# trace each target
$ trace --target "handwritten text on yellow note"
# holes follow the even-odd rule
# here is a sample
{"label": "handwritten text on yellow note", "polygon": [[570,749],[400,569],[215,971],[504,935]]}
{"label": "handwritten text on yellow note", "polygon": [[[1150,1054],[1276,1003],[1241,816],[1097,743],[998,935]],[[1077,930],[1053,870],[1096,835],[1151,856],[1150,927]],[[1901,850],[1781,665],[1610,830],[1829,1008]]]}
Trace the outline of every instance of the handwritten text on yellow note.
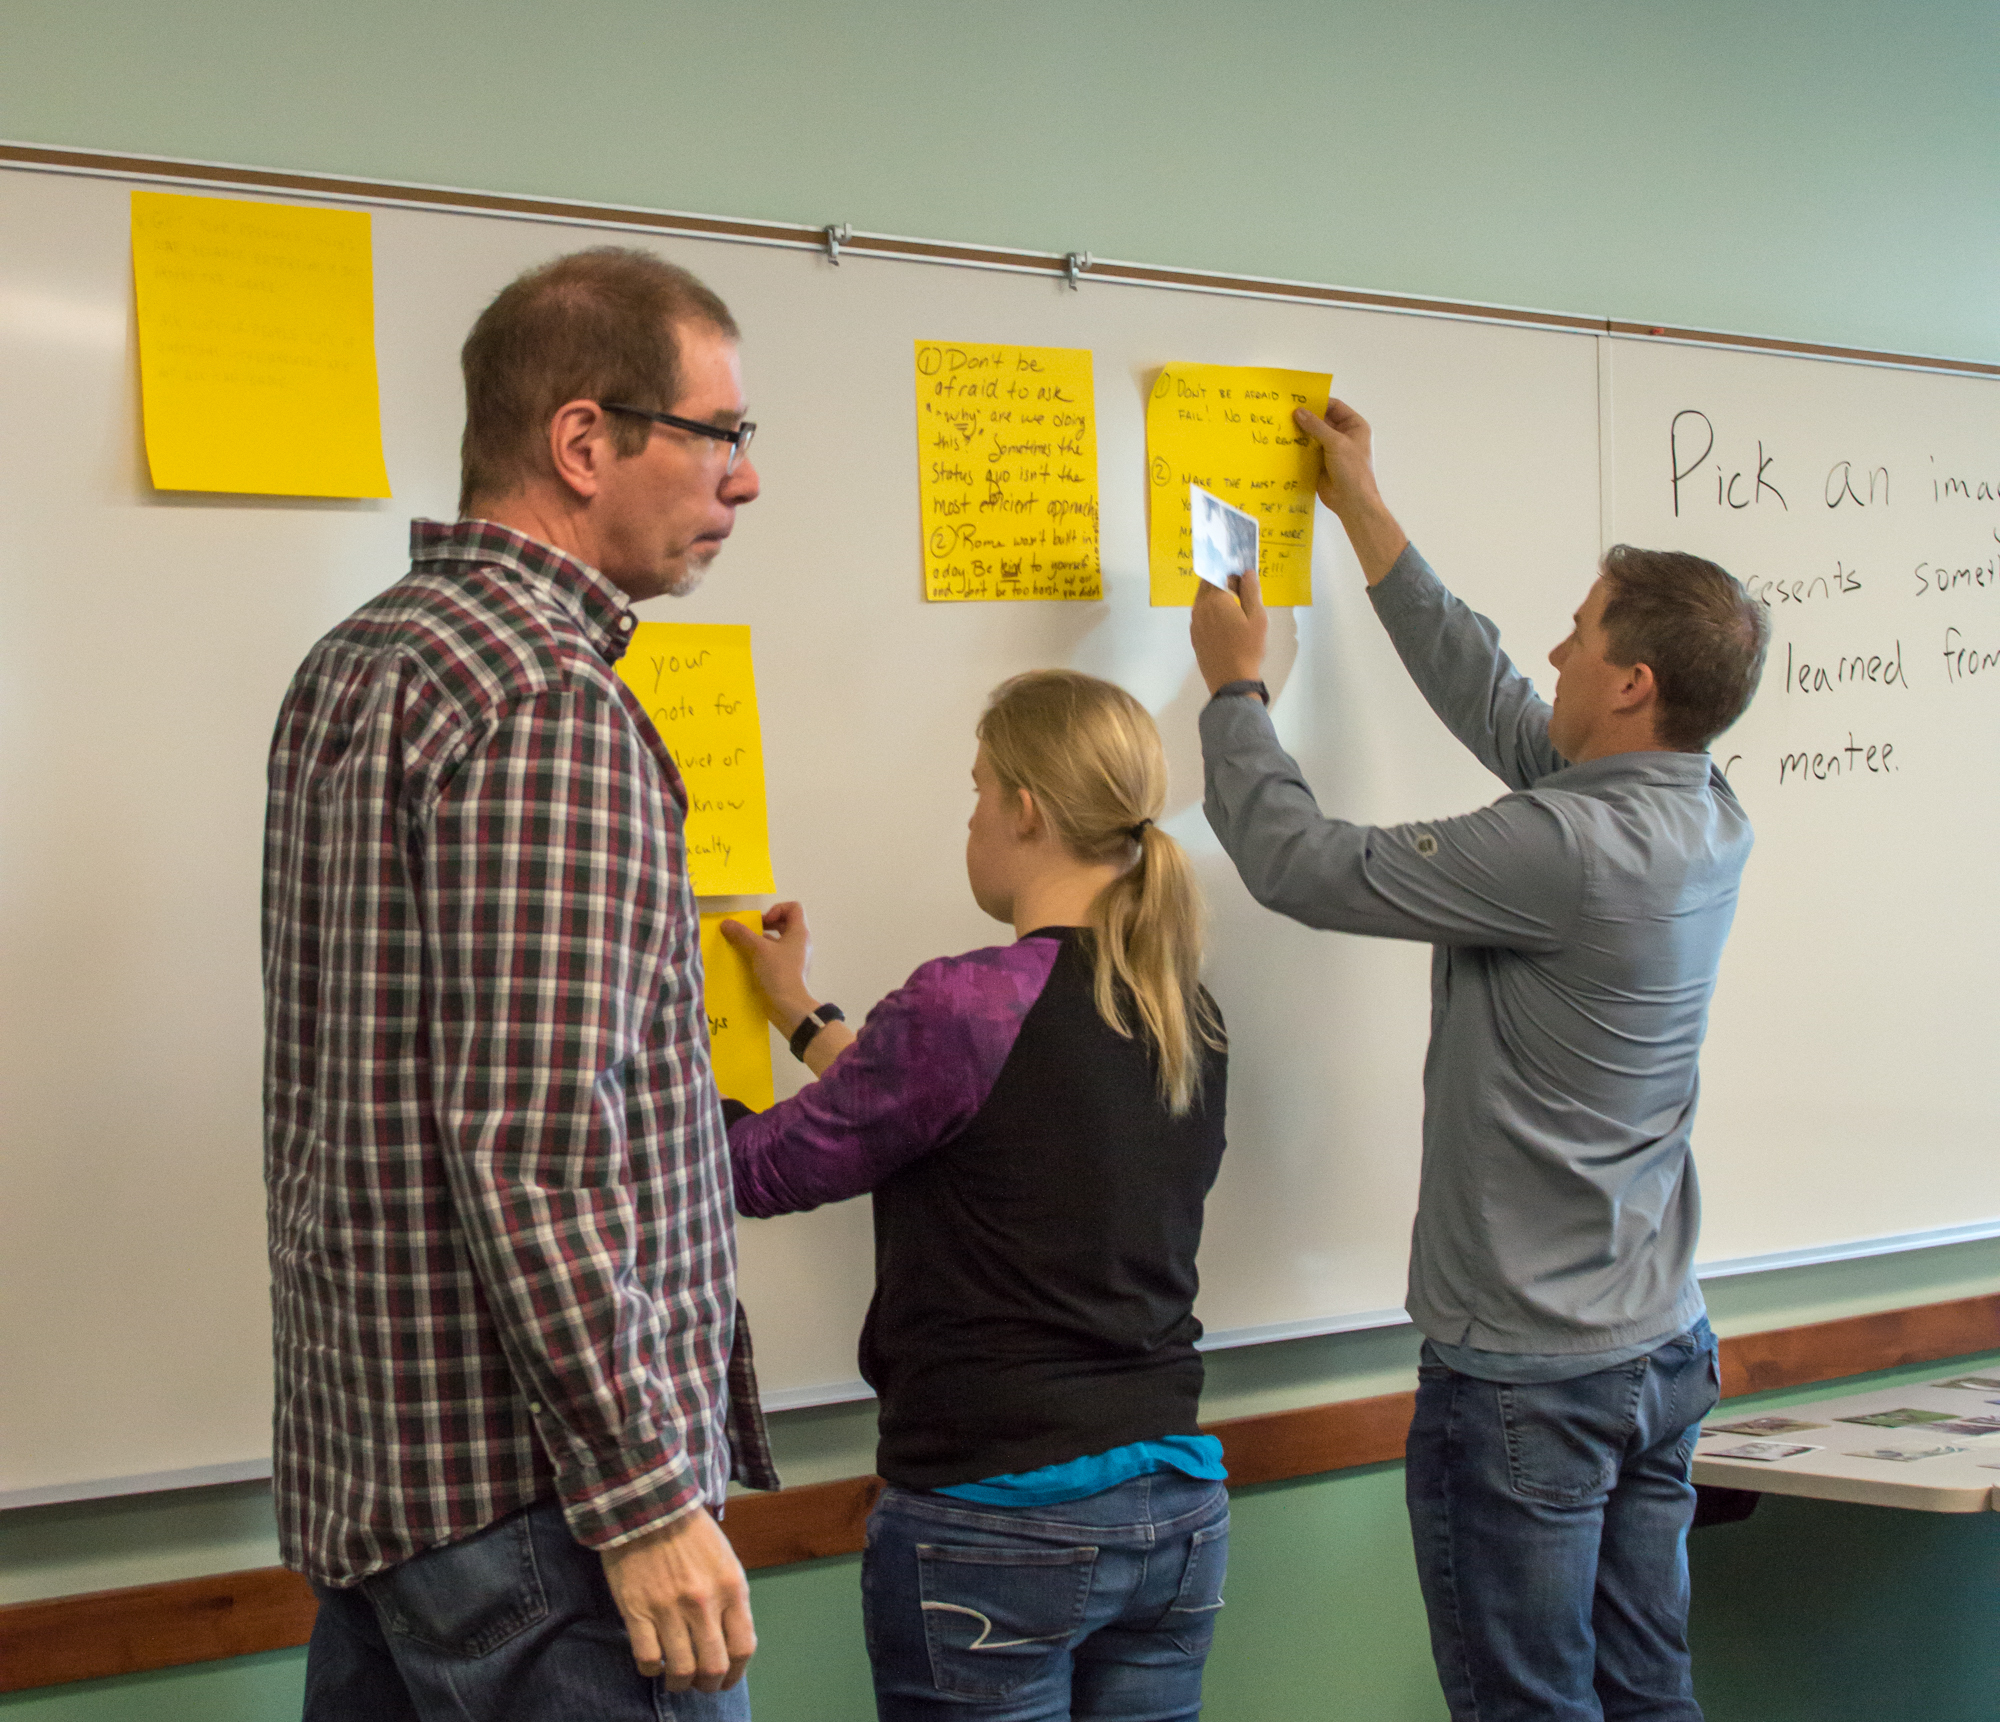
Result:
{"label": "handwritten text on yellow note", "polygon": [[133,191],[132,236],[145,438],[152,480],[159,489],[343,497],[378,497],[390,494],[382,450],[375,346],[370,215],[365,212]]}
{"label": "handwritten text on yellow note", "polygon": [[687,838],[692,888],[697,896],[760,894],[774,890],[770,859],[764,765],[748,625],[646,622],[638,624],[617,669],[646,710],[682,773],[689,795]]}
{"label": "handwritten text on yellow note", "polygon": [[1330,391],[1330,375],[1282,369],[1171,364],[1160,371],[1147,402],[1147,435],[1151,600],[1154,605],[1191,605],[1200,581],[1193,574],[1189,486],[1192,482],[1259,519],[1259,579],[1267,605],[1310,605],[1313,510],[1320,459],[1318,445],[1297,429],[1291,416],[1296,405],[1324,412]]}
{"label": "handwritten text on yellow note", "polygon": [[732,919],[761,933],[761,915],[755,911],[701,915],[701,941],[712,1065],[720,1094],[760,1111],[773,1105],[774,1092],[769,1030],[747,960],[731,946],[720,930],[722,922]]}
{"label": "handwritten text on yellow note", "polygon": [[926,595],[931,601],[1001,599],[1096,599],[1101,596],[1094,392],[1089,350],[918,341],[915,346],[919,470]]}

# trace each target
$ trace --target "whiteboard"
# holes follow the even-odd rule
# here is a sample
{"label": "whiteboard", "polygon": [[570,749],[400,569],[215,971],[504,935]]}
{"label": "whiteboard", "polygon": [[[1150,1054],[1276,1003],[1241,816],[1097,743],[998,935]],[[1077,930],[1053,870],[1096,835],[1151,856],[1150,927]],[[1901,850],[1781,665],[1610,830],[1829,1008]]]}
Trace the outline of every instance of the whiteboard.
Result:
{"label": "whiteboard", "polygon": [[[1606,342],[1575,333],[990,273],[723,243],[624,236],[694,268],[738,314],[764,490],[696,596],[644,606],[647,617],[752,625],[780,893],[806,901],[817,933],[816,989],[856,1013],[929,957],[1006,938],[969,901],[961,862],[973,725],[989,687],[1023,667],[1063,663],[1122,681],[1159,716],[1173,769],[1168,827],[1190,847],[1213,909],[1212,984],[1232,1028],[1230,1150],[1210,1208],[1199,1314],[1224,1342],[1400,1320],[1428,1015],[1425,949],[1309,932],[1254,907],[1201,821],[1196,678],[1180,612],[1147,606],[1142,409],[1149,374],[1167,360],[1325,368],[1376,419],[1383,488],[1448,581],[1497,620],[1531,672],[1585,590],[1607,521],[1644,497],[1620,402],[1604,417]],[[158,496],[144,475],[130,300],[126,185],[112,180],[0,170],[0,365],[13,409],[0,426],[7,535],[0,592],[1,1111],[9,1201],[0,1205],[1,1323],[13,1372],[0,1445],[0,1502],[258,1472],[268,1444],[268,1329],[260,1165],[257,898],[264,753],[283,687],[311,641],[405,569],[407,518],[453,512],[461,402],[455,354],[477,310],[523,267],[607,236],[600,230],[392,206],[373,215],[388,503]],[[911,342],[917,338],[1089,347],[1095,354],[1106,600],[1097,604],[926,605],[921,598]],[[1491,800],[1497,786],[1436,726],[1386,645],[1335,522],[1318,517],[1314,606],[1277,618],[1271,673],[1280,731],[1330,810],[1373,822],[1430,816]],[[1876,1158],[1817,1182],[1809,1213],[1789,1201],[1805,1131],[1783,1126],[1792,1073],[1718,1050],[1698,1143],[1729,1142],[1710,1228],[1736,1254],[1834,1246],[1908,1227],[1974,1223],[2000,1211],[1983,1184],[1950,1184],[1896,1207]],[[741,1227],[743,1291],[771,1404],[846,1396],[872,1268],[866,1202]],[[1792,922],[1757,928],[1747,900],[1714,1041],[1738,1031],[1739,976],[1787,973]],[[1851,1072],[1881,1116],[1904,1092],[1895,1065]],[[1884,390],[1950,381],[1799,364]],[[1939,894],[1976,903],[1969,858]],[[1707,354],[1647,349],[1667,375]],[[781,1093],[801,1074],[779,1051]]]}
{"label": "whiteboard", "polygon": [[1706,554],[1748,581],[1769,606],[1774,630],[1763,686],[1748,716],[1715,747],[1758,833],[1712,1011],[1696,1140],[1706,1208],[1704,1255],[1715,1258],[1800,1250],[1832,1241],[1938,1231],[2000,1213],[1991,979],[2000,969],[1995,857],[2000,824],[2000,392],[1976,379],[1614,341],[1608,451],[1615,536]]}

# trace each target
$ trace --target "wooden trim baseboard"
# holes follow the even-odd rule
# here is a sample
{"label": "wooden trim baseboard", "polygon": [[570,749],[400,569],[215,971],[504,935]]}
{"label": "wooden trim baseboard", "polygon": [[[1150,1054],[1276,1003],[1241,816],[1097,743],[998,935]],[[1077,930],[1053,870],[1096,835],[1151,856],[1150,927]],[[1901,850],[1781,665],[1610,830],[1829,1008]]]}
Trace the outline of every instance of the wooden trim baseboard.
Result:
{"label": "wooden trim baseboard", "polygon": [[752,1571],[853,1553],[864,1547],[866,1519],[884,1485],[880,1478],[870,1475],[784,1489],[772,1493],[735,1495],[729,1501],[723,1527],[745,1568]]}
{"label": "wooden trim baseboard", "polygon": [[229,1658],[299,1645],[309,1638],[318,1604],[305,1579],[283,1568],[271,1567],[158,1584],[110,1590],[0,1607],[0,1693]]}
{"label": "wooden trim baseboard", "polygon": [[1721,1342],[1722,1382],[1725,1399],[2000,1349],[2000,1294],[1991,1294],[1733,1337]]}
{"label": "wooden trim baseboard", "polygon": [[[305,1580],[281,1567],[0,1606],[0,1693],[234,1657],[304,1644],[317,1606]],[[2000,1293],[1729,1338],[1720,1346],[1726,1398],[2000,1350]],[[1223,1442],[1233,1486],[1243,1487],[1399,1460],[1415,1399],[1405,1392],[1228,1420],[1208,1426]],[[746,1568],[757,1570],[853,1553],[863,1546],[865,1520],[882,1485],[877,1477],[859,1477],[732,1499],[723,1525]]]}

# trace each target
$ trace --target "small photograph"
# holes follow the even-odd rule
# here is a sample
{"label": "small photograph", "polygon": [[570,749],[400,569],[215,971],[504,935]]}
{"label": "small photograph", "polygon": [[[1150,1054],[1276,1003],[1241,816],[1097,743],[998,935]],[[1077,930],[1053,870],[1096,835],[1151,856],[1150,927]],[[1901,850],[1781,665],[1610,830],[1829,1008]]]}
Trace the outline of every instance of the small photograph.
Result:
{"label": "small photograph", "polygon": [[1259,524],[1255,517],[1236,508],[1197,485],[1190,484],[1193,570],[1205,582],[1226,591],[1229,577],[1257,570],[1259,554]]}
{"label": "small photograph", "polygon": [[1891,1428],[1934,1424],[1952,1420],[1952,1413],[1905,1407],[1839,1418],[1837,1422],[1876,1427]]}
{"label": "small photograph", "polygon": [[1800,1454],[1819,1450],[1816,1446],[1769,1440],[1756,1440],[1710,1452],[1703,1457],[1711,1458],[1728,1458],[1770,1462],[1786,1459]]}
{"label": "small photograph", "polygon": [[1945,1456],[1966,1451],[1961,1447],[1948,1444],[1916,1448],[1880,1447],[1874,1449],[1854,1451],[1846,1456],[1901,1463]]}
{"label": "small photograph", "polygon": [[1936,1388],[1983,1392],[2000,1391],[2000,1377],[1980,1376],[1964,1376],[1929,1384]]}
{"label": "small photograph", "polygon": [[1822,1428],[1826,1425],[1777,1414],[1771,1414],[1703,1427],[1702,1435],[1741,1435],[1774,1436]]}
{"label": "small photograph", "polygon": [[2000,1419],[1982,1416],[1962,1419],[1955,1419],[1927,1426],[1925,1432],[1973,1437],[2000,1435]]}

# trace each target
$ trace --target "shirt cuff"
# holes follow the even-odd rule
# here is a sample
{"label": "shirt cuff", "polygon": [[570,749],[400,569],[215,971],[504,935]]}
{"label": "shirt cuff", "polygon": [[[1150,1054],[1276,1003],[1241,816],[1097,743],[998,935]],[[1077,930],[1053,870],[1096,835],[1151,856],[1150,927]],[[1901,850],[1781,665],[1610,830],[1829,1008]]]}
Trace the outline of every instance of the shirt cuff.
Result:
{"label": "shirt cuff", "polygon": [[1261,700],[1244,695],[1210,699],[1202,708],[1198,720],[1198,728],[1204,751],[1224,752],[1237,745],[1275,739],[1275,732],[1269,711]]}
{"label": "shirt cuff", "polygon": [[702,1489],[685,1463],[676,1462],[597,1482],[578,1495],[564,1491],[562,1502],[567,1526],[580,1544],[596,1549],[612,1548],[670,1524],[705,1506]]}

